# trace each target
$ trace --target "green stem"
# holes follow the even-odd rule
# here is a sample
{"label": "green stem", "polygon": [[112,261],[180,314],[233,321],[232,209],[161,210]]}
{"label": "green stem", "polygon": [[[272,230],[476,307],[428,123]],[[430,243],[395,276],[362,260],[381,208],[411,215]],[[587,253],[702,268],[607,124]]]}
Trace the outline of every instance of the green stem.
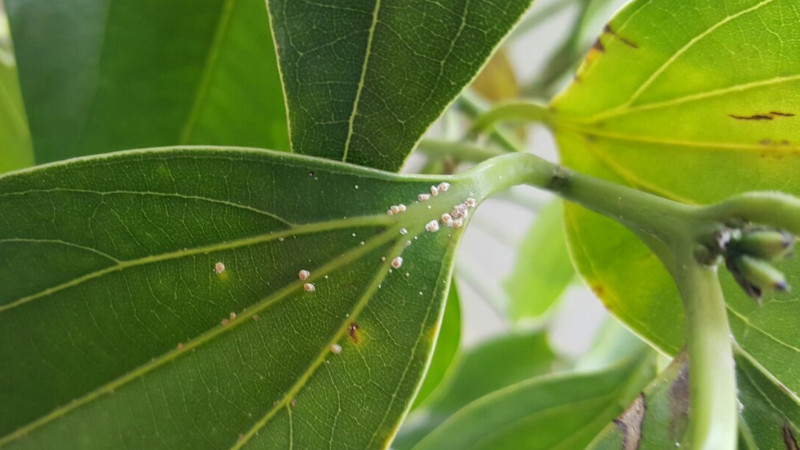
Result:
{"label": "green stem", "polygon": [[690,403],[691,407],[689,437],[690,447],[694,449],[736,449],[737,414],[735,370],[725,301],[717,275],[716,266],[704,266],[694,261],[691,250],[687,248],[688,252],[678,259],[692,262],[680,267],[674,277],[682,297],[686,319],[686,339],[690,361]]}
{"label": "green stem", "polygon": [[[490,108],[487,102],[480,97],[480,95],[468,88],[458,99],[458,105],[467,117],[474,118],[479,116]],[[489,139],[508,151],[513,152],[518,152],[523,150],[523,146],[515,136],[510,131],[503,127],[494,126],[488,133]]]}
{"label": "green stem", "polygon": [[[474,184],[474,188],[483,197],[517,184],[525,183],[554,192],[558,195],[618,221],[639,235],[661,259],[673,276],[683,299],[686,316],[686,340],[690,357],[690,440],[694,449],[733,449],[736,444],[737,417],[735,373],[725,304],[715,267],[703,265],[695,259],[694,250],[700,239],[718,224],[716,218],[744,212],[764,212],[751,197],[742,197],[725,207],[720,206],[704,208],[685,205],[617,184],[574,172],[527,153],[507,155],[484,162],[464,176]],[[782,219],[786,214],[773,213],[769,218]]]}
{"label": "green stem", "polygon": [[530,153],[520,153],[501,156],[484,162],[465,175],[485,197],[519,184],[527,184],[550,191],[566,199],[619,221],[638,233],[642,233],[668,244],[677,233],[682,233],[685,228],[685,224],[696,207],[692,207],[614,183],[578,173],[549,162]]}
{"label": "green stem", "polygon": [[492,126],[497,122],[503,120],[514,120],[530,122],[548,122],[552,116],[553,112],[545,105],[530,101],[519,101],[507,102],[489,110],[477,118],[470,129],[470,134],[476,134],[481,132]]}
{"label": "green stem", "polygon": [[431,157],[440,158],[451,157],[459,160],[475,162],[481,162],[494,157],[508,154],[500,150],[491,149],[464,142],[435,139],[423,139],[418,146],[419,151]]}

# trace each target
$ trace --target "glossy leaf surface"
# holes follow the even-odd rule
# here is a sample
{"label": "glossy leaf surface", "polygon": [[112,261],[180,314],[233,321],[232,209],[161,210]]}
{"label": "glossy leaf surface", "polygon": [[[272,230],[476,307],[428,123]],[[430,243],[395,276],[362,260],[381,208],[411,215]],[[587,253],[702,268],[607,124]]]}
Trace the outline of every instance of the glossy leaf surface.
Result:
{"label": "glossy leaf surface", "polygon": [[422,409],[412,413],[401,429],[393,447],[401,450],[411,448],[418,442],[451,416],[471,402],[496,390],[548,373],[558,360],[550,347],[545,334],[541,332],[528,332],[526,333],[506,335],[489,341],[460,355],[452,371],[445,383],[436,391],[428,404]]}
{"label": "glossy leaf surface", "polygon": [[575,276],[575,271],[569,256],[564,230],[562,201],[554,201],[539,213],[520,246],[513,272],[504,285],[511,301],[509,314],[516,320],[528,318],[541,318],[560,297]]}
{"label": "glossy leaf surface", "polygon": [[[392,437],[427,363],[440,321],[459,230],[425,231],[425,224],[471,194],[481,199],[482,184],[455,177],[448,192],[416,205],[417,194],[427,190],[436,179],[400,176],[313,158],[258,150],[197,148],[166,151],[133,151],[49,165],[0,177],[0,328],[0,444],[10,448],[235,447],[247,444],[256,448],[381,447]],[[385,214],[388,206],[406,203],[408,211],[392,216]],[[299,270],[311,271],[308,280],[299,279]]]}
{"label": "glossy leaf surface", "polygon": [[432,2],[425,0],[326,0],[311,2],[288,0],[268,0],[269,7],[288,105],[292,148],[295,152],[320,156],[393,171],[400,168],[407,156],[430,125],[454,98],[474,77],[500,41],[528,8],[532,0],[460,0],[444,2]]}
{"label": "glossy leaf surface", "polygon": [[[800,10],[789,0],[739,0],[723,4],[710,0],[679,4],[666,0],[635,1],[612,20],[589,55],[576,80],[555,102],[554,126],[565,163],[572,168],[688,203],[703,204],[719,201],[731,195],[749,190],[777,190],[800,195],[800,157],[800,101],[790,93],[800,88],[800,67],[793,63],[800,55]],[[613,313],[661,349],[674,353],[681,347],[683,319],[677,290],[658,260],[635,236],[614,222],[574,206],[567,207],[567,223],[572,251],[582,274]],[[796,366],[800,356],[800,336],[795,329],[800,317],[797,293],[781,295],[760,307],[744,295],[727,273],[722,278],[733,334],[745,353],[756,359],[767,373],[779,380],[792,392],[800,392],[800,376]],[[800,286],[800,263],[796,260],[781,265],[792,285]]]}
{"label": "glossy leaf surface", "polygon": [[610,421],[621,411],[621,405],[630,402],[654,375],[654,366],[645,351],[637,357],[629,359],[623,363],[599,372],[584,374],[557,375],[538,378],[514,385],[481,398],[460,411],[415,446],[415,450],[460,448],[481,449],[520,449],[583,448]]}
{"label": "glossy leaf surface", "polygon": [[5,16],[0,9],[0,173],[18,169],[33,165],[34,160],[27,120],[21,96],[17,74],[17,68],[11,45]]}
{"label": "glossy leaf surface", "polygon": [[263,0],[183,0],[167,2],[156,0],[73,0],[53,2],[45,0],[6,0],[15,43],[23,95],[30,122],[37,162],[45,162],[124,149],[184,144],[237,145],[279,149],[288,149],[288,136],[280,82],[271,39],[266,8]]}

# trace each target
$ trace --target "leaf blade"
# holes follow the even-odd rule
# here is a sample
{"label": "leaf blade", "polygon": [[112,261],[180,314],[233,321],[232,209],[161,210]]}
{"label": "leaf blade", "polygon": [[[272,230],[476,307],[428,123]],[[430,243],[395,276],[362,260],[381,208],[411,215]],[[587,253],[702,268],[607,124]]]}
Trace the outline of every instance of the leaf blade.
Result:
{"label": "leaf blade", "polygon": [[[1,442],[15,448],[55,445],[112,446],[122,442],[155,445],[234,446],[247,441],[264,445],[284,439],[291,416],[295,443],[312,446],[329,441],[376,447],[391,438],[424,369],[436,332],[459,232],[425,233],[427,219],[451,208],[456,199],[480,188],[451,178],[452,189],[425,205],[410,202],[434,180],[429,177],[402,177],[311,158],[255,150],[185,149],[178,151],[126,152],[45,166],[0,178],[0,251],[14,257],[2,260],[2,283],[15,288],[1,294],[0,390],[3,394]],[[399,218],[385,215],[386,203],[409,200],[409,210]],[[299,269],[310,269],[315,292],[305,292],[297,274]],[[63,253],[65,257],[50,266],[41,266],[41,255]],[[394,256],[403,253],[401,269],[389,274]],[[307,430],[309,426],[327,430],[325,437]],[[46,280],[33,287],[26,282],[32,278]],[[215,274],[216,261],[224,263],[224,271]],[[24,345],[10,336],[24,336]]]}
{"label": "leaf blade", "polygon": [[7,5],[19,63],[22,91],[33,132],[33,142],[38,161],[45,162],[124,149],[184,144],[235,145],[288,149],[288,136],[281,89],[264,4],[257,0],[216,0],[199,4],[195,2],[172,3],[168,8],[158,2],[78,0],[51,5],[11,0]]}
{"label": "leaf blade", "polygon": [[[454,98],[472,79],[498,44],[531,3],[527,0],[516,0],[504,3],[459,1],[453,7],[416,0],[399,5],[377,0],[350,3],[345,7],[332,1],[304,4],[282,0],[273,0],[268,2],[287,99],[293,151],[394,171],[398,169],[424,132]],[[317,24],[314,34],[305,30],[309,23]]]}

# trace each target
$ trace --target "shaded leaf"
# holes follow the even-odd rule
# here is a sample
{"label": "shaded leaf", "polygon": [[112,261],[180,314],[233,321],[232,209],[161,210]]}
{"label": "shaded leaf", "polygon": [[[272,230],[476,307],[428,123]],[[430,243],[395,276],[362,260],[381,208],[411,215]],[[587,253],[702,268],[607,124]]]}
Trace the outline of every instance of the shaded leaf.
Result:
{"label": "shaded leaf", "polygon": [[689,387],[688,358],[685,352],[681,352],[664,371],[657,376],[626,410],[604,429],[591,444],[589,448],[614,450],[623,449],[651,449],[678,448],[685,444],[683,439],[688,427],[689,397]]}
{"label": "shaded leaf", "polygon": [[487,342],[461,355],[452,373],[423,409],[416,411],[403,425],[392,447],[399,449],[407,449],[412,447],[419,441],[452,415],[471,402],[494,391],[530,378],[548,373],[556,360],[556,356],[550,348],[546,336],[543,332],[526,332],[528,333],[506,335]]}
{"label": "shaded leaf", "polygon": [[[800,179],[795,175],[800,167],[800,101],[790,93],[800,87],[800,69],[789,55],[800,55],[800,29],[795,26],[800,14],[793,2],[782,0],[739,0],[720,8],[719,2],[705,0],[677,5],[669,0],[634,1],[611,21],[579,72],[577,80],[552,104],[557,112],[554,125],[564,162],[576,170],[640,188],[686,203],[710,203],[749,190],[777,190],[800,195]],[[683,319],[679,296],[670,278],[656,257],[631,233],[612,221],[572,205],[567,207],[568,238],[580,272],[614,314],[661,349],[674,354],[682,345]],[[800,392],[800,336],[795,329],[800,317],[797,294],[783,294],[759,307],[745,295],[725,271],[721,275],[733,334],[745,353],[759,362],[763,369],[793,392]],[[782,266],[791,284],[800,284],[800,263],[796,260]]]}
{"label": "shaded leaf", "polygon": [[654,366],[648,352],[643,352],[621,364],[596,373],[546,376],[517,384],[485,396],[464,408],[421,441],[413,449],[518,449],[583,448],[610,421],[622,410],[621,404],[629,403],[654,375]]}
{"label": "shaded leaf", "polygon": [[37,162],[44,162],[123,149],[181,144],[234,145],[288,149],[288,135],[279,77],[271,41],[267,12],[263,0],[162,1],[153,0],[75,0],[52,2],[45,0],[6,0],[18,61],[23,96],[30,121]]}
{"label": "shaded leaf", "polygon": [[513,272],[504,285],[511,301],[509,311],[514,320],[529,318],[541,318],[561,296],[576,274],[568,253],[564,231],[562,201],[554,201],[539,213],[520,246]]}
{"label": "shaded leaf", "polygon": [[529,7],[531,0],[485,1],[460,0],[443,3],[424,0],[405,0],[401,2],[380,0],[298,2],[290,0],[268,0],[288,106],[292,147],[295,152],[325,157],[388,170],[397,170],[426,130],[454,98],[473,78],[501,40]]}
{"label": "shaded leaf", "polygon": [[[385,446],[393,435],[423,373],[439,325],[455,247],[462,230],[425,231],[425,224],[471,194],[481,199],[485,188],[467,175],[451,178],[451,189],[424,203],[413,202],[436,178],[405,177],[314,158],[272,152],[197,148],[168,151],[132,151],[44,166],[0,177],[0,382],[0,444],[9,448],[236,447],[246,442],[259,448],[327,446],[369,448]],[[309,270],[314,292],[306,292],[298,271]],[[385,214],[388,205],[406,203],[408,211],[392,216]],[[394,258],[402,254],[402,267],[391,271]]]}
{"label": "shaded leaf", "polygon": [[31,145],[29,129],[20,92],[16,64],[10,42],[6,19],[0,4],[0,173],[18,169],[33,165],[33,151]]}
{"label": "shaded leaf", "polygon": [[740,353],[736,358],[737,370],[737,384],[740,394],[740,400],[744,406],[740,413],[740,427],[741,443],[743,448],[764,449],[784,448],[790,450],[797,447],[798,440],[800,440],[800,400],[797,395],[782,385],[764,376],[763,371],[755,366],[751,360]]}
{"label": "shaded leaf", "polygon": [[462,329],[460,299],[456,285],[451,281],[450,288],[440,328],[431,360],[423,382],[413,402],[412,410],[416,409],[422,405],[437,388],[441,386],[444,379],[450,371],[459,349]]}

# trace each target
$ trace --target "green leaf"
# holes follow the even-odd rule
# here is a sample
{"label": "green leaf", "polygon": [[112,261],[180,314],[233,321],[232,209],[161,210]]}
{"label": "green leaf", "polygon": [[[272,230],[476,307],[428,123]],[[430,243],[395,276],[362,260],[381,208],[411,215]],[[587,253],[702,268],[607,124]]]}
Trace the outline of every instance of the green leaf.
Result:
{"label": "green leaf", "polygon": [[16,64],[10,42],[6,18],[0,9],[0,148],[0,173],[27,167],[34,163],[29,129],[20,92]]}
{"label": "green leaf", "polygon": [[742,447],[754,449],[762,448],[767,449],[780,448],[795,449],[800,438],[800,403],[796,394],[791,392],[784,386],[764,376],[763,370],[758,368],[753,362],[742,353],[736,356],[737,372],[737,381],[741,402],[745,405],[740,412],[740,431]]}
{"label": "green leaf", "polygon": [[549,347],[545,333],[538,331],[519,334],[509,334],[487,342],[461,355],[451,374],[425,407],[412,413],[401,429],[392,447],[403,450],[411,448],[421,439],[459,410],[471,402],[494,391],[531,378],[548,373],[556,362],[556,356]]}
{"label": "green leaf", "polygon": [[689,399],[689,385],[688,358],[685,352],[681,352],[631,404],[626,410],[603,430],[594,440],[588,448],[613,450],[630,448],[639,450],[652,449],[678,448],[685,444],[684,435],[688,427]]}
{"label": "green leaf", "polygon": [[423,382],[413,402],[412,410],[419,408],[442,383],[446,376],[450,372],[459,349],[461,337],[461,330],[462,326],[461,317],[460,298],[455,284],[451,281],[443,317],[431,360]]}
{"label": "green leaf", "polygon": [[400,167],[423,133],[479,71],[494,49],[528,8],[532,0],[460,0],[441,3],[424,0],[405,0],[399,3],[380,0],[298,2],[291,0],[268,0],[287,102],[293,151],[395,171]]}
{"label": "green leaf", "polygon": [[555,201],[540,211],[520,247],[514,269],[510,277],[505,281],[505,287],[511,301],[509,311],[514,320],[529,318],[541,318],[560,297],[575,276],[575,271],[569,256],[564,231],[562,201]]}
{"label": "green leaf", "polygon": [[[704,0],[678,5],[668,0],[633,1],[613,19],[579,71],[577,80],[552,104],[556,114],[553,120],[564,162],[574,169],[650,191],[682,202],[704,204],[719,201],[733,194],[754,190],[779,190],[796,195],[800,194],[800,179],[796,175],[800,166],[800,101],[793,94],[800,86],[800,66],[789,62],[800,53],[800,12],[792,2],[780,0],[739,0],[721,7],[718,1]],[[615,223],[576,206],[567,206],[568,237],[578,269],[615,315],[663,350],[674,354],[682,346],[683,316],[678,294],[663,265],[634,235]],[[783,294],[759,307],[746,296],[725,271],[721,274],[733,335],[745,353],[758,362],[768,376],[782,383],[792,392],[800,392],[800,336],[795,329],[800,317],[797,294]],[[791,284],[800,285],[800,263],[796,260],[782,266]]]}
{"label": "green leaf", "polygon": [[596,373],[546,376],[517,384],[483,397],[464,408],[420,442],[414,449],[520,449],[583,448],[609,422],[622,410],[622,405],[629,403],[654,375],[654,366],[648,352],[641,352],[639,355],[611,368]]}
{"label": "green leaf", "polygon": [[123,149],[181,144],[236,145],[280,149],[288,149],[288,135],[279,77],[271,40],[266,8],[263,0],[160,1],[156,0],[79,0],[53,2],[45,0],[6,0],[18,58],[23,96],[30,121],[37,162],[44,162]]}
{"label": "green leaf", "polygon": [[[455,247],[463,231],[444,227],[437,232],[425,232],[425,225],[471,195],[481,200],[489,188],[468,175],[449,177],[451,188],[428,201],[415,204],[416,196],[441,178],[396,175],[315,158],[265,151],[196,148],[167,151],[129,151],[45,166],[0,176],[0,351],[0,444],[9,448],[236,447],[246,442],[259,448],[384,447],[394,434],[427,364],[440,323]],[[298,271],[308,269],[315,292],[306,292]],[[405,203],[408,211],[390,216],[388,206]],[[391,265],[400,254],[404,260],[399,270]]]}

